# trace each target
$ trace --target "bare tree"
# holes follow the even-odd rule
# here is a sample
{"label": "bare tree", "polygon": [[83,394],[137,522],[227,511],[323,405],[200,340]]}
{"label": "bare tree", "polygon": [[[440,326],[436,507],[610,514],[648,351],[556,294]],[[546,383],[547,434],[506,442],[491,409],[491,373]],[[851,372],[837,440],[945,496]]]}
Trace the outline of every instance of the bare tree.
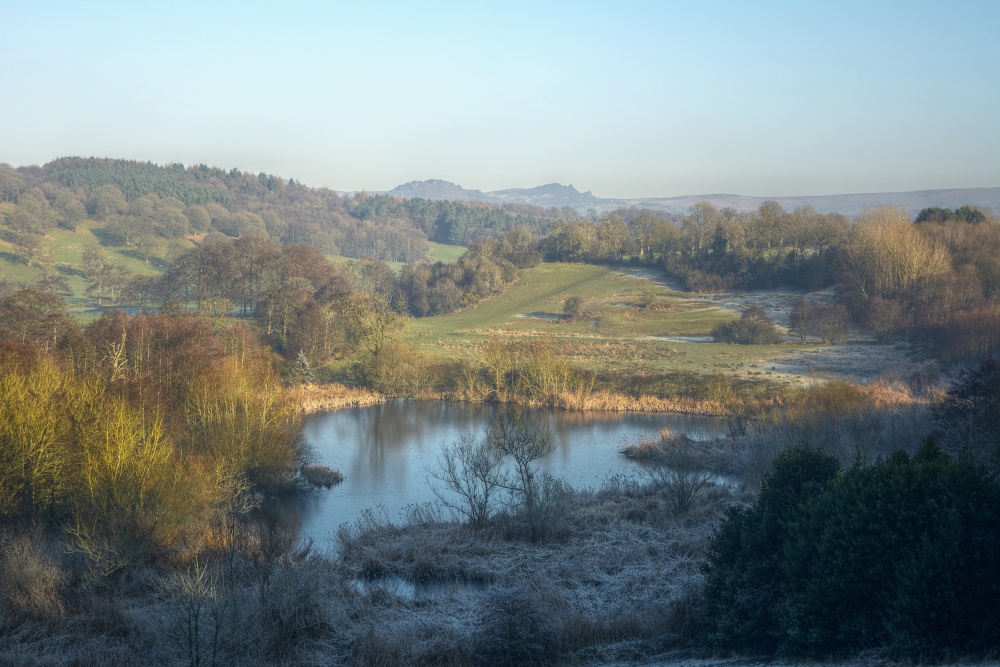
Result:
{"label": "bare tree", "polygon": [[902,294],[919,279],[949,271],[951,262],[947,249],[919,232],[910,221],[906,210],[894,207],[883,206],[865,210],[851,231],[850,242],[844,247],[843,260],[845,282],[852,295],[863,303],[874,297],[892,298]]}
{"label": "bare tree", "polygon": [[439,468],[430,472],[431,477],[439,481],[444,487],[432,483],[432,490],[442,503],[462,516],[474,527],[482,527],[488,522],[496,508],[501,489],[502,474],[500,469],[502,458],[490,445],[487,440],[476,441],[472,436],[464,435],[458,443],[444,447],[438,459]]}
{"label": "bare tree", "polygon": [[112,274],[114,267],[109,254],[105,249],[97,245],[87,245],[84,250],[82,257],[83,265],[87,273],[86,279],[88,284],[87,293],[96,294],[98,306],[103,305],[104,289],[112,279]]}
{"label": "bare tree", "polygon": [[480,441],[466,435],[457,443],[444,448],[438,460],[439,469],[430,471],[430,476],[441,484],[432,486],[434,493],[444,505],[466,518],[470,525],[481,527],[503,506],[514,514],[519,514],[526,520],[532,539],[546,532],[540,524],[547,517],[562,488],[558,482],[539,472],[534,462],[550,453],[555,445],[546,421],[533,419],[522,409],[498,410]]}
{"label": "bare tree", "polygon": [[514,470],[507,472],[500,485],[509,492],[508,502],[511,506],[523,508],[531,521],[539,499],[538,469],[532,464],[537,460],[543,458],[554,450],[554,441],[546,421],[532,419],[524,409],[510,408],[498,411],[486,431],[486,443],[503,458],[510,457]]}

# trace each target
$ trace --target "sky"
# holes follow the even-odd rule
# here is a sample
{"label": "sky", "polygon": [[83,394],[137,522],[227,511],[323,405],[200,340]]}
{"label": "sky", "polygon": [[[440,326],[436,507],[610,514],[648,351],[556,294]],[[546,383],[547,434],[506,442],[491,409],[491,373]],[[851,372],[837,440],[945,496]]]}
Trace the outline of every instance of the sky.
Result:
{"label": "sky", "polygon": [[729,193],[764,197],[1000,186],[1000,0],[779,2],[659,1],[349,2],[75,1],[0,2],[0,162],[22,167],[72,155],[200,164],[277,175],[336,190],[386,190],[411,180],[442,179],[485,191],[558,182],[604,197],[647,197]]}

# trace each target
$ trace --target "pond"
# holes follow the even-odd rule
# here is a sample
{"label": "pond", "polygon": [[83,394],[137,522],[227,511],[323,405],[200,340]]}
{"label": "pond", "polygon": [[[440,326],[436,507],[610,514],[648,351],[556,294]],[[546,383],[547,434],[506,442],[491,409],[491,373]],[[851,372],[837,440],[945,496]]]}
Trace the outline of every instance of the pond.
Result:
{"label": "pond", "polygon": [[[428,401],[399,400],[379,405],[308,415],[303,429],[314,454],[314,463],[339,470],[346,478],[340,485],[295,499],[278,509],[283,514],[294,515],[301,523],[302,536],[311,538],[320,550],[333,550],[337,528],[344,523],[353,523],[368,509],[396,521],[406,506],[436,501],[431,485],[430,471],[437,468],[442,447],[458,442],[464,434],[480,438],[495,409],[492,405]],[[634,475],[638,466],[618,454],[624,442],[642,435],[653,437],[664,427],[681,430],[695,437],[725,434],[725,423],[715,418],[673,414],[587,413],[537,409],[529,411],[531,418],[547,421],[555,444],[555,450],[536,465],[577,488],[596,487],[616,474]]]}

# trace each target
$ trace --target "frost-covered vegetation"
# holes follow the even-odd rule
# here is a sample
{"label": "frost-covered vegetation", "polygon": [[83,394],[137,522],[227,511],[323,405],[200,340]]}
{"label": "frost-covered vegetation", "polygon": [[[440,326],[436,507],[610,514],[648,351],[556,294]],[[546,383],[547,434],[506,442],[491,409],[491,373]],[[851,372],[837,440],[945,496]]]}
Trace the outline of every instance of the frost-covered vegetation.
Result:
{"label": "frost-covered vegetation", "polygon": [[[646,469],[638,478],[615,478],[594,489],[572,489],[540,473],[532,463],[547,447],[543,428],[509,411],[482,434],[445,447],[436,477],[447,504],[409,507],[400,520],[373,512],[339,532],[335,553],[320,553],[298,540],[295,526],[267,512],[252,520],[240,505],[213,515],[201,546],[184,556],[144,561],[96,578],[89,555],[69,547],[74,535],[8,527],[0,551],[0,626],[6,637],[0,660],[22,664],[209,664],[500,665],[644,663],[729,653],[802,655],[934,658],[992,654],[998,596],[994,554],[1000,489],[993,474],[970,463],[981,455],[982,437],[951,444],[952,459],[922,441],[933,426],[956,437],[969,409],[993,411],[990,402],[959,402],[932,418],[925,406],[844,383],[818,387],[767,413],[733,414],[731,436],[700,442],[670,431],[626,448]],[[955,402],[980,395],[995,373],[988,366],[952,391]],[[863,597],[837,587],[844,582],[879,593],[855,623],[854,611]],[[839,598],[841,607],[814,603]],[[814,476],[789,474],[802,468]]]}
{"label": "frost-covered vegetation", "polygon": [[[238,523],[221,529],[228,540],[185,565],[137,568],[111,592],[79,575],[80,557],[66,554],[45,539],[21,537],[5,563],[17,573],[5,572],[3,628],[9,639],[0,651],[0,659],[26,664],[64,664],[75,659],[117,664],[152,661],[158,664],[316,664],[394,665],[413,664],[548,664],[572,658],[582,662],[635,659],[655,655],[690,642],[701,585],[700,562],[720,510],[733,499],[730,491],[719,487],[704,495],[686,519],[678,520],[664,508],[655,489],[619,479],[596,491],[563,491],[554,535],[532,540],[521,513],[502,514],[485,527],[470,527],[430,508],[413,508],[401,526],[373,516],[341,531],[339,560],[310,553],[279,525]],[[441,592],[428,597],[399,595],[380,583],[400,579]]]}

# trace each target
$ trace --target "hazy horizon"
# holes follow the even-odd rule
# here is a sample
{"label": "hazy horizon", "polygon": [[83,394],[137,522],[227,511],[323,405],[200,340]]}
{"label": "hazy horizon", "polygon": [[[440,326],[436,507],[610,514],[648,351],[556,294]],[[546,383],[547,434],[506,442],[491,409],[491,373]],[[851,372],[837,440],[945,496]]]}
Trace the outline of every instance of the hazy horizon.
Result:
{"label": "hazy horizon", "polygon": [[605,198],[627,199],[715,194],[784,197],[1000,187],[1000,79],[993,70],[1000,59],[1000,3],[981,1],[949,3],[733,3],[514,3],[483,7],[457,3],[348,5],[295,2],[277,7],[258,2],[96,3],[49,2],[8,7],[0,83],[7,99],[0,112],[5,135],[0,162],[29,166],[72,155],[200,164],[275,174],[342,191],[384,191],[413,180],[441,179],[484,192],[561,182]]}

